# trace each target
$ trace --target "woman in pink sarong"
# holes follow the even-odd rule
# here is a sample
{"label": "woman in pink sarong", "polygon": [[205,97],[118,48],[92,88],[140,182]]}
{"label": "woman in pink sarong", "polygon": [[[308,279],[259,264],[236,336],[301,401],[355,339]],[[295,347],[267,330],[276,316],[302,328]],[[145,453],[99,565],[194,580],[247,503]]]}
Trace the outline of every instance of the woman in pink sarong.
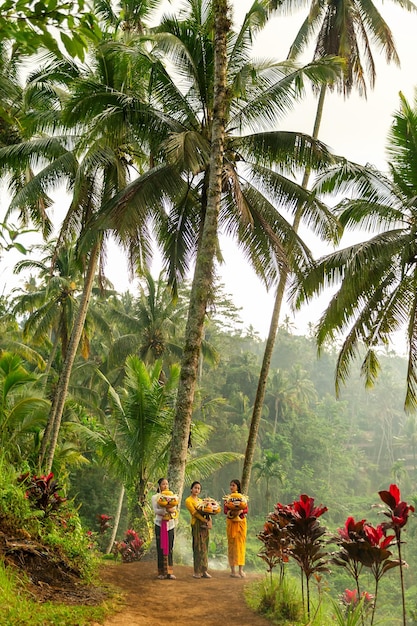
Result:
{"label": "woman in pink sarong", "polygon": [[166,521],[167,513],[175,514],[176,507],[171,508],[159,506],[158,501],[162,491],[169,491],[169,484],[167,478],[160,478],[158,481],[158,488],[157,493],[152,496],[152,506],[155,516],[155,536],[157,552],[158,575],[158,579],[169,579],[173,580],[176,578],[173,572],[173,550],[175,531],[175,520],[172,518]]}

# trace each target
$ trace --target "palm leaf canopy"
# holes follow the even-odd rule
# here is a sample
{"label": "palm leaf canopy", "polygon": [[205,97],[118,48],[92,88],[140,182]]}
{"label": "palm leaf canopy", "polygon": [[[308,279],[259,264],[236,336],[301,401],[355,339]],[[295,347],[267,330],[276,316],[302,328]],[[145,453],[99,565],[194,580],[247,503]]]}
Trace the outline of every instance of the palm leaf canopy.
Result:
{"label": "palm leaf canopy", "polygon": [[407,392],[404,405],[407,410],[415,410],[417,406],[417,243],[416,235],[417,215],[417,171],[415,167],[417,156],[417,99],[411,107],[401,94],[400,110],[395,114],[388,138],[389,171],[386,175],[369,166],[342,164],[331,169],[319,179],[316,192],[350,193],[339,205],[340,219],[345,228],[359,228],[370,233],[370,238],[325,256],[315,262],[304,276],[300,276],[294,288],[298,307],[329,287],[335,292],[318,324],[317,333],[319,347],[341,335],[343,339],[336,370],[337,390],[347,378],[352,361],[359,354],[363,355],[362,370],[367,385],[372,385],[379,370],[377,347],[387,346],[394,333],[406,329],[408,352]]}
{"label": "palm leaf canopy", "polygon": [[161,380],[162,364],[159,360],[149,369],[137,356],[130,355],[126,362],[126,374],[123,386],[116,395],[114,391],[111,395],[113,406],[113,424],[109,425],[102,450],[105,461],[126,484],[135,484],[138,479],[146,481],[155,476],[163,463],[162,459],[166,448],[169,444],[174,404],[179,371],[177,366],[172,367],[169,375],[162,384]]}
{"label": "palm leaf canopy", "polygon": [[[393,36],[391,30],[372,0],[307,0],[306,2],[297,0],[283,0],[276,8],[287,11],[309,4],[309,12],[302,24],[291,46],[288,57],[296,58],[306,49],[312,38],[317,38],[313,58],[318,59],[330,56],[337,56],[345,61],[344,71],[336,81],[329,85],[330,88],[335,87],[347,97],[353,88],[357,88],[360,94],[366,95],[367,79],[372,89],[374,87],[376,75],[375,62],[371,46],[376,45],[388,63],[393,62],[400,65]],[[409,11],[415,11],[416,7],[410,0],[395,0],[397,5]]]}
{"label": "palm leaf canopy", "polygon": [[[195,256],[206,208],[213,101],[213,23],[210,1],[185,2],[184,14],[164,17],[150,39],[153,52],[146,57],[146,71],[149,77],[148,99],[144,101],[143,94],[122,94],[115,89],[106,90],[107,100],[94,96],[89,83],[89,94],[79,100],[90,129],[117,133],[123,118],[124,130],[134,143],[148,150],[150,167],[105,204],[91,226],[113,231],[120,244],[128,250],[132,266],[141,265],[141,249],[150,220],[163,256],[169,279],[174,286],[183,278]],[[305,82],[327,80],[338,75],[341,65],[328,59],[302,68],[290,62],[254,61],[249,55],[253,35],[265,19],[264,3],[255,2],[238,32],[231,32],[228,44],[228,76],[229,92],[220,226],[235,237],[263,281],[268,287],[276,280],[278,268],[284,264],[305,263],[309,257],[308,249],[292,231],[286,218],[303,202],[306,222],[320,236],[336,238],[338,231],[337,221],[316,196],[307,192],[295,180],[307,165],[318,172],[334,160],[327,146],[301,133],[275,130],[278,122],[303,93]],[[126,61],[141,63],[130,48],[125,48]],[[125,151],[131,155],[128,140]]]}

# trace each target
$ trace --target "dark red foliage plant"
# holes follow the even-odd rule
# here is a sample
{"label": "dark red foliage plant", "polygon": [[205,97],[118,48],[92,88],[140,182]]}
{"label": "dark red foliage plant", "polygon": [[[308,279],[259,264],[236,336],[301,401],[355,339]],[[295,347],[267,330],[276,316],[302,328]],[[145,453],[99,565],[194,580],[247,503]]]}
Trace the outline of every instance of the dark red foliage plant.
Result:
{"label": "dark red foliage plant", "polygon": [[145,541],[132,529],[128,529],[125,534],[124,540],[114,542],[113,552],[117,558],[119,554],[124,562],[131,562],[138,561],[142,558],[144,551],[143,545]]}
{"label": "dark red foliage plant", "polygon": [[310,582],[311,576],[328,571],[327,562],[327,552],[323,548],[325,541],[324,536],[326,532],[325,527],[321,526],[318,518],[327,511],[327,507],[315,507],[314,499],[303,493],[298,500],[288,505],[276,504],[273,514],[269,516],[264,534],[259,537],[264,543],[264,548],[260,555],[265,561],[270,561],[273,554],[277,556],[279,560],[283,561],[283,556],[293,558],[299,565],[302,577],[302,593],[303,603],[310,618]]}
{"label": "dark red foliage plant", "polygon": [[356,522],[352,516],[346,520],[344,527],[339,529],[335,541],[339,546],[339,552],[334,554],[331,562],[336,565],[345,567],[355,580],[357,596],[360,597],[359,577],[363,567],[369,568],[373,575],[375,583],[374,599],[372,609],[371,624],[373,624],[378,594],[379,582],[384,574],[400,564],[398,560],[391,558],[392,553],[388,548],[395,539],[394,535],[386,535],[386,528],[381,524],[375,527],[364,520]]}
{"label": "dark red foliage plant", "polygon": [[256,537],[264,544],[258,555],[267,565],[267,572],[272,576],[272,571],[276,566],[280,565],[280,582],[282,582],[284,575],[284,564],[289,561],[289,549],[290,539],[286,530],[286,522],[275,513],[271,513],[264,525],[263,529]]}
{"label": "dark red foliage plant", "polygon": [[414,507],[401,500],[401,495],[400,490],[396,484],[391,484],[388,491],[386,490],[379,491],[379,495],[382,501],[388,506],[388,510],[383,513],[390,519],[382,524],[384,530],[393,529],[397,545],[400,571],[400,577],[402,600],[403,626],[406,626],[406,613],[405,598],[404,579],[403,566],[405,563],[402,559],[402,552],[401,548],[402,544],[401,534],[409,518],[410,513],[414,513]]}
{"label": "dark red foliage plant", "polygon": [[97,518],[99,529],[99,533],[102,534],[106,533],[107,530],[111,528],[111,526],[110,522],[113,518],[113,517],[106,514],[99,514],[98,513]]}
{"label": "dark red foliage plant", "polygon": [[356,543],[365,537],[364,528],[365,520],[355,521],[353,517],[348,517],[343,528],[338,529],[335,541],[340,547],[339,552],[333,555],[331,562],[336,565],[344,567],[355,580],[356,592],[358,599],[361,595],[359,578],[364,564],[357,558],[356,549]]}
{"label": "dark red foliage plant", "polygon": [[26,490],[25,494],[34,509],[38,509],[44,511],[45,515],[57,510],[67,499],[59,494],[60,487],[52,472],[47,475],[36,476],[36,475],[31,476],[29,471],[18,478],[18,482],[26,486]]}
{"label": "dark red foliage plant", "polygon": [[[374,622],[380,580],[390,570],[399,567],[400,571],[403,612],[403,626],[406,626],[406,617],[403,572],[404,561],[401,556],[402,541],[401,536],[410,516],[414,511],[414,507],[401,500],[400,489],[392,483],[388,490],[380,491],[379,496],[388,508],[383,513],[389,520],[375,526],[363,519],[356,521],[352,516],[348,517],[344,525],[327,543],[336,543],[339,550],[330,555],[324,548],[326,530],[317,519],[327,511],[327,507],[315,506],[314,499],[305,494],[300,495],[299,500],[287,505],[276,504],[273,513],[268,516],[262,532],[258,534],[258,538],[264,545],[258,556],[267,563],[269,573],[278,563],[282,567],[289,557],[293,558],[299,566],[302,574],[302,589],[303,603],[305,608],[305,594],[307,598],[307,612],[310,619],[310,597],[309,582],[313,574],[319,580],[321,572],[327,572],[329,563],[345,568],[355,581],[356,588],[346,596],[351,612],[358,608],[362,611],[362,624],[364,624],[365,612],[371,611],[371,626]],[[375,583],[374,595],[360,590],[360,577],[364,568],[371,570]],[[391,549],[396,542],[399,559],[393,557]],[[306,595],[304,588],[304,580],[306,584]]]}

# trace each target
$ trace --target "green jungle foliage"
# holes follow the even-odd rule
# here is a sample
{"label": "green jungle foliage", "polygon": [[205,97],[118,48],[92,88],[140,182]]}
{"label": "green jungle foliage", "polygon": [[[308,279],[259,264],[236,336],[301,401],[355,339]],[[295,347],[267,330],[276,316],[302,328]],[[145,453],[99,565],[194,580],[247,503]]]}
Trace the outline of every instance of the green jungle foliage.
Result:
{"label": "green jungle foliage", "polygon": [[[26,273],[22,287],[0,297],[0,518],[3,525],[18,527],[68,561],[88,580],[93,575],[95,549],[107,553],[115,539],[118,554],[127,560],[139,558],[151,535],[150,497],[158,478],[167,472],[179,370],[186,331],[187,311],[194,292],[182,282],[200,247],[207,188],[200,174],[208,171],[210,149],[205,122],[212,105],[206,92],[212,69],[211,20],[198,32],[179,20],[178,43],[187,32],[195,37],[204,62],[196,62],[203,100],[197,107],[197,83],[184,94],[169,70],[174,63],[191,80],[184,47],[171,47],[177,19],[167,19],[157,28],[156,55],[148,47],[146,19],[159,2],[127,3],[119,16],[112,3],[98,2],[93,15],[82,2],[22,2],[0,2],[0,84],[5,97],[0,105],[1,178],[13,198],[0,229],[0,256],[12,251],[26,255],[14,271]],[[413,351],[415,324],[409,323],[410,360],[373,347],[384,344],[399,322],[416,319],[410,308],[416,288],[407,278],[415,263],[414,203],[416,184],[408,165],[415,160],[405,129],[414,114],[402,96],[403,117],[397,114],[391,140],[391,157],[398,167],[379,195],[375,191],[382,178],[370,169],[335,163],[335,171],[322,178],[321,188],[338,191],[355,181],[367,207],[381,197],[374,209],[378,229],[385,222],[404,222],[407,246],[401,237],[384,237],[384,267],[390,282],[393,266],[402,280],[401,297],[386,313],[378,283],[382,275],[379,241],[347,271],[347,299],[320,329],[321,357],[317,359],[317,337],[295,335],[287,318],[279,329],[273,352],[249,490],[248,566],[263,571],[258,534],[277,503],[291,503],[304,493],[325,507],[324,530],[314,529],[333,551],[332,538],[349,516],[378,523],[380,516],[376,494],[395,482],[406,501],[417,505],[417,415],[404,413],[404,398],[415,408]],[[294,256],[289,272],[302,274],[311,252],[299,246],[278,210],[281,201],[301,219],[300,207],[307,199],[305,216],[330,243],[338,230],[334,214],[303,186],[297,188],[284,172],[309,174],[334,160],[326,148],[315,141],[316,157],[308,148],[308,136],[274,132],[268,125],[304,92],[304,80],[343,81],[339,65],[316,58],[311,69],[294,69],[295,91],[285,88],[291,63],[263,68],[250,59],[250,45],[276,2],[258,2],[251,8],[246,34],[230,60],[230,112],[237,117],[227,132],[228,198],[220,217],[224,230],[235,235],[266,285],[274,286],[277,268]],[[186,470],[187,487],[195,478],[203,483],[203,495],[222,500],[231,479],[241,475],[265,343],[250,329],[242,329],[239,312],[219,284],[210,287]],[[302,620],[294,563],[284,564],[290,574],[277,587],[272,575],[255,594],[258,609],[268,615],[277,612],[292,625]],[[129,250],[131,264],[142,276],[137,294],[118,293],[101,272],[109,223],[117,241]],[[322,622],[337,614],[334,601],[350,584],[342,567],[324,573],[306,578],[312,584],[309,616]],[[332,329],[355,308],[349,281],[356,287],[365,312],[341,368]],[[402,555],[409,565],[404,574],[408,615],[417,620],[415,517],[411,516]],[[390,571],[380,583],[383,620],[392,625],[398,616],[398,580]],[[73,196],[58,239],[54,243],[50,193],[62,186]],[[174,293],[145,271],[152,241],[159,242]],[[362,33],[386,47],[387,62],[397,57],[390,36],[371,10],[372,20],[364,18]],[[213,565],[225,567],[226,551],[223,519],[217,519],[210,538]],[[179,520],[175,559],[184,561],[191,556],[188,518],[185,510]],[[322,286],[313,273],[296,298],[299,305]],[[42,48],[48,52],[22,83],[19,70]],[[343,213],[341,223],[369,221],[359,197],[359,210]],[[344,273],[344,254],[322,261],[330,274]],[[346,364],[358,347],[350,376],[336,399],[334,380],[345,380]],[[41,250],[19,243],[26,232],[45,238]],[[249,194],[239,169],[242,162],[254,169]],[[356,265],[369,267],[366,286],[357,280]],[[236,219],[247,212],[254,232]],[[363,68],[355,53],[349,56],[360,76]],[[185,128],[188,139],[198,140],[189,151],[182,137]],[[52,471],[42,474],[45,458],[53,464]],[[160,209],[165,202],[170,209],[169,221]],[[80,334],[75,347],[71,341],[75,327]],[[11,612],[8,618],[17,623],[22,616]],[[19,227],[9,221],[17,211]],[[380,304],[369,307],[365,295]],[[209,4],[192,2],[196,10]],[[391,196],[392,212],[384,205]],[[272,248],[267,231],[274,232]],[[395,152],[405,141],[407,150]],[[343,85],[346,95],[354,85]]]}

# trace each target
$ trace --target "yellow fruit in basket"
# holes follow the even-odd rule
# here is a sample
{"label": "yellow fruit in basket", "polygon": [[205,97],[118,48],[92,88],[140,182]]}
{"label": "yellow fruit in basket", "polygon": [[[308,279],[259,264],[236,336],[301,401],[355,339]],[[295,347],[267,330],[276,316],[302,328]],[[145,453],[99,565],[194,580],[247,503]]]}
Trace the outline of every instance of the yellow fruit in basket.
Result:
{"label": "yellow fruit in basket", "polygon": [[169,490],[165,490],[163,491],[162,491],[159,497],[157,502],[160,507],[167,507],[169,508],[178,506],[179,502],[179,500],[178,496],[171,491]]}
{"label": "yellow fruit in basket", "polygon": [[203,513],[211,515],[215,515],[220,512],[221,508],[218,502],[214,498],[207,497],[202,500],[197,506],[197,510]]}
{"label": "yellow fruit in basket", "polygon": [[226,507],[230,510],[244,510],[247,506],[247,498],[245,495],[238,493],[234,493],[228,495],[224,497]]}

